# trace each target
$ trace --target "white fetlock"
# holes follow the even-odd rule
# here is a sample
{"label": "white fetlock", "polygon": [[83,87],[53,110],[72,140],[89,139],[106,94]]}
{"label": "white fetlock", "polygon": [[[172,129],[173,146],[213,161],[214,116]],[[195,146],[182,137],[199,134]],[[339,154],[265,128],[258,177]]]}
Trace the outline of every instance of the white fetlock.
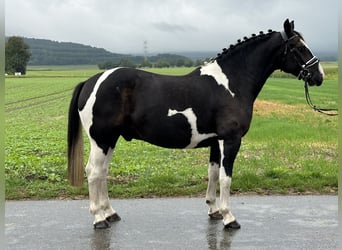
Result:
{"label": "white fetlock", "polygon": [[220,211],[223,217],[223,222],[224,226],[225,226],[235,221],[236,221],[235,217],[233,216],[231,212],[226,210],[225,208],[224,210]]}
{"label": "white fetlock", "polygon": [[208,214],[211,214],[217,212],[219,210],[216,204],[216,199],[212,200],[208,200],[207,198],[206,202],[209,207]]}
{"label": "white fetlock", "polygon": [[229,212],[224,216],[223,222],[224,228],[229,229],[231,229],[236,230],[241,228],[240,224],[236,221],[235,217]]}
{"label": "white fetlock", "polygon": [[94,215],[94,221],[93,223],[94,225],[98,223],[106,220],[106,217],[105,217],[103,212],[98,212],[98,213]]}

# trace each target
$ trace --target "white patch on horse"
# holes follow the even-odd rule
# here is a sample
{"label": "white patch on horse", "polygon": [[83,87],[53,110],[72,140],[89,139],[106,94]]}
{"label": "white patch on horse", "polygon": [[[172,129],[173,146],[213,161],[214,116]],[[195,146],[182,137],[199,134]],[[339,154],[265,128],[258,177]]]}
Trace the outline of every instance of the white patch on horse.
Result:
{"label": "white patch on horse", "polygon": [[325,75],[323,68],[319,62],[319,71],[324,79]]}
{"label": "white patch on horse", "polygon": [[223,85],[230,93],[233,98],[235,96],[235,93],[232,92],[229,87],[229,80],[225,74],[223,72],[221,68],[218,64],[216,60],[213,61],[201,67],[200,72],[201,70],[201,75],[208,75],[213,77],[219,85]]}
{"label": "white patch on horse", "polygon": [[[319,62],[318,70],[319,68],[319,71],[323,78],[324,78],[325,74],[323,68]],[[307,44],[306,44],[304,40],[300,39],[300,42],[309,50],[312,55],[313,55],[312,51],[311,50]]]}
{"label": "white patch on horse", "polygon": [[168,114],[168,116],[173,116],[177,114],[181,114],[185,116],[187,119],[190,125],[191,129],[191,137],[190,144],[185,148],[194,148],[202,141],[209,138],[217,136],[218,135],[214,133],[204,134],[199,133],[197,127],[197,118],[195,114],[192,109],[193,108],[188,108],[183,111],[180,111],[169,109]]}
{"label": "white patch on horse", "polygon": [[311,50],[307,44],[306,44],[304,40],[300,39],[300,42],[309,50],[312,55],[313,55],[313,54]]}
{"label": "white patch on horse", "polygon": [[98,78],[93,90],[88,99],[82,111],[79,111],[81,121],[87,134],[90,136],[89,131],[93,121],[93,107],[96,100],[96,94],[102,82],[111,74],[116,70],[120,68],[113,68],[102,73],[102,75]]}

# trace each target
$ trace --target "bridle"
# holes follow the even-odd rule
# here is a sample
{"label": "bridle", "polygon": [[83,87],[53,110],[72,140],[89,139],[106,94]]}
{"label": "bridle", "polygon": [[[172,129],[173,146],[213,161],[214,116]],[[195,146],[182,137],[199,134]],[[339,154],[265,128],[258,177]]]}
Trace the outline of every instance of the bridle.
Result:
{"label": "bridle", "polygon": [[306,61],[305,60],[300,52],[297,47],[291,48],[288,43],[299,35],[295,34],[289,38],[288,38],[287,34],[283,31],[281,33],[282,37],[285,42],[285,44],[284,57],[288,52],[292,53],[296,61],[301,67],[301,69],[298,75],[298,79],[302,81],[302,79],[307,82],[312,76],[309,70],[309,68],[310,68],[319,63],[319,59],[316,56],[312,55],[312,58]]}
{"label": "bridle", "polygon": [[[311,100],[309,92],[309,85],[308,83],[312,76],[312,75],[308,69],[319,63],[319,59],[316,56],[312,55],[312,58],[305,62],[304,58],[300,52],[297,47],[291,48],[289,45],[289,41],[299,36],[295,33],[292,37],[288,38],[287,34],[284,31],[280,32],[280,33],[285,43],[285,48],[283,57],[284,59],[288,52],[292,53],[296,61],[301,67],[301,69],[297,77],[298,77],[299,80],[304,80],[304,85],[305,95],[307,103],[313,110],[326,115],[330,116],[334,116],[338,115],[337,110],[339,109],[324,108],[320,108],[314,105]],[[335,113],[330,113],[332,112],[337,112]]]}

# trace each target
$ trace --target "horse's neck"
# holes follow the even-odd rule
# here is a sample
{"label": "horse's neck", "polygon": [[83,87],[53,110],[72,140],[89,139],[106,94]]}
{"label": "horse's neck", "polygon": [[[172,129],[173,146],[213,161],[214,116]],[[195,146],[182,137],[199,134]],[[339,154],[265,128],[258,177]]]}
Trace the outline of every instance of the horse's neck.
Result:
{"label": "horse's neck", "polygon": [[223,67],[223,72],[230,77],[230,85],[239,94],[235,97],[254,102],[254,101],[261,90],[268,77],[272,74],[274,70],[279,68],[279,64],[281,45],[275,33],[274,35],[267,40],[260,43],[253,47],[252,44],[243,48],[240,48],[241,52],[232,54],[232,55],[222,59],[221,63]]}

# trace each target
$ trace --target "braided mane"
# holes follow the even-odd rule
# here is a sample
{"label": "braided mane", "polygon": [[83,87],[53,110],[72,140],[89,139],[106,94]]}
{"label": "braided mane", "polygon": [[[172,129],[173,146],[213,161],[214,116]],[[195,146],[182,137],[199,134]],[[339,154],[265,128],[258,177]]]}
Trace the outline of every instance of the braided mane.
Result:
{"label": "braided mane", "polygon": [[254,34],[252,34],[249,38],[245,36],[243,39],[238,39],[236,44],[233,45],[232,43],[229,47],[230,48],[223,48],[221,53],[218,53],[216,57],[215,58],[211,58],[210,61],[213,61],[222,57],[223,56],[230,54],[238,48],[239,48],[244,45],[249,44],[249,42],[253,41],[258,40],[267,36],[269,36],[274,33],[276,32],[270,29],[269,28],[268,33],[264,33],[263,31],[260,31],[258,35]]}

